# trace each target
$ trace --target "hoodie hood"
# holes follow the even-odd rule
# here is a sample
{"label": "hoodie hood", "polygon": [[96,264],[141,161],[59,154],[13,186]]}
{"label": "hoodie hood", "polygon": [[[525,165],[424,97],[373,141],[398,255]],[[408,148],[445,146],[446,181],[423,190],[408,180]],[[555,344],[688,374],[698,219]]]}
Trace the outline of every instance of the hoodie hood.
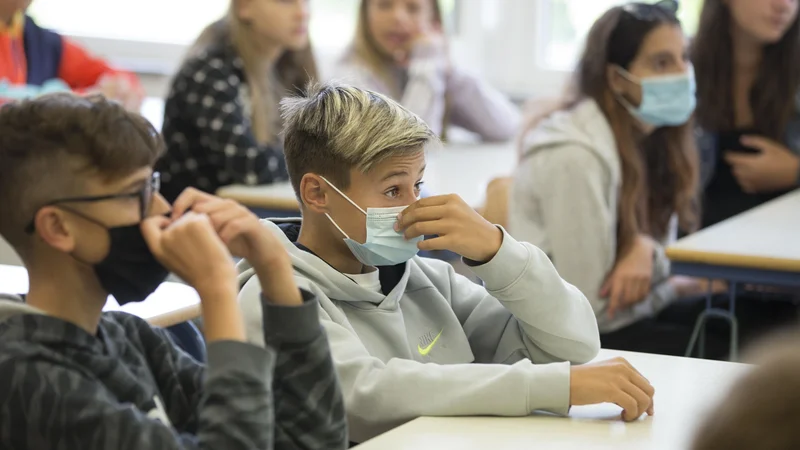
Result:
{"label": "hoodie hood", "polygon": [[577,145],[598,157],[612,174],[612,179],[620,179],[621,173],[620,163],[613,132],[604,114],[594,100],[587,98],[570,109],[556,111],[544,119],[522,140],[522,160],[540,152],[566,145]]}
{"label": "hoodie hood", "polygon": [[[319,290],[332,300],[346,302],[358,307],[385,309],[396,309],[407,286],[412,265],[416,265],[418,257],[412,258],[409,262],[395,266],[379,268],[382,287],[392,286],[389,292],[381,293],[372,291],[361,286],[312,253],[301,249],[295,244],[302,224],[300,217],[291,219],[262,219],[262,224],[276,236],[290,256],[299,287],[310,292]],[[240,288],[255,274],[252,267],[245,259],[237,264]]]}

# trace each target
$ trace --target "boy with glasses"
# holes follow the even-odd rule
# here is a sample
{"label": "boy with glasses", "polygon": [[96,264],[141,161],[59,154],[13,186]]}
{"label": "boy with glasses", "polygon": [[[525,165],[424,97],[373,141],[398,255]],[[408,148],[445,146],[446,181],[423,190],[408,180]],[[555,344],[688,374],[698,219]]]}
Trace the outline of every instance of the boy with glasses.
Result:
{"label": "boy with glasses", "polygon": [[[184,192],[172,209],[158,193],[159,177],[151,169],[164,147],[159,135],[145,119],[99,97],[81,98],[64,93],[0,107],[0,234],[18,251],[28,270],[31,286],[25,302],[0,300],[0,448],[167,449],[343,448],[347,443],[343,408],[325,337],[316,318],[316,300],[294,284],[288,255],[250,212],[236,204],[191,190]],[[101,313],[109,293],[122,304],[144,300],[164,279],[171,270],[199,291],[209,356],[206,368],[176,348],[163,331],[152,327],[137,317],[118,312]],[[237,285],[231,254],[250,259],[262,284],[263,349],[246,343],[242,319],[236,299]]]}

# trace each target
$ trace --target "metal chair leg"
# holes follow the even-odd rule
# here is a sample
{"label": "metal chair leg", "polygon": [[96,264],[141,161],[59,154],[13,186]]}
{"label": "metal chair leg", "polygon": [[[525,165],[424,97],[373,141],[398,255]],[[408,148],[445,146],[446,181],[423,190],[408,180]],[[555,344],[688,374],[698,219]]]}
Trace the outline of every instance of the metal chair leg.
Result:
{"label": "metal chair leg", "polygon": [[730,326],[729,360],[735,362],[738,358],[738,349],[739,345],[738,340],[739,335],[738,330],[738,323],[735,313],[736,283],[731,283],[729,291],[729,301],[728,310],[713,308],[711,304],[712,291],[710,287],[706,299],[706,308],[698,317],[685,353],[685,357],[691,357],[694,352],[695,347],[699,342],[698,355],[702,359],[705,355],[705,331],[706,323],[709,318],[717,318],[727,320]]}
{"label": "metal chair leg", "polygon": [[737,283],[731,282],[729,289],[729,308],[730,318],[729,316],[730,324],[730,336],[729,359],[731,361],[738,361],[738,323],[735,312],[735,306],[737,287]]}
{"label": "metal chair leg", "polygon": [[701,332],[704,332],[705,325],[710,309],[707,309],[701,312],[696,321],[695,326],[685,353],[685,357],[691,357],[693,352],[699,336]]}

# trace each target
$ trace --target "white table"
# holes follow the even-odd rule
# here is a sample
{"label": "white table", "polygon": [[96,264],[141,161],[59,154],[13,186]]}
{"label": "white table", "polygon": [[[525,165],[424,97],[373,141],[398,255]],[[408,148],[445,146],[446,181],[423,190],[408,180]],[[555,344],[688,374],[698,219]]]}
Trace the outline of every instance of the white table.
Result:
{"label": "white table", "polygon": [[541,414],[528,417],[513,418],[487,417],[419,418],[358,446],[357,450],[435,450],[450,449],[467,450],[544,449],[548,450],[625,449],[645,450],[652,449],[675,450],[688,448],[697,426],[735,380],[748,370],[749,365],[637,353],[601,350],[598,361],[623,355],[655,386],[655,415],[628,424],[619,420],[620,408],[609,404],[573,407],[568,418]]}
{"label": "white table", "polygon": [[[516,164],[516,150],[513,142],[500,144],[448,144],[443,148],[430,150],[426,156],[425,190],[430,195],[436,195],[454,193],[462,197],[467,203],[476,208],[483,205],[487,185],[493,178],[510,175]],[[219,196],[233,199],[249,207],[281,211],[298,211],[298,202],[289,182],[271,185],[257,186],[234,185],[221,188],[216,192]]]}
{"label": "white table", "polygon": [[[142,302],[120,306],[111,295],[108,299],[103,311],[124,311],[138,316],[157,326],[166,327],[199,317],[201,312],[199,296],[195,290],[189,286],[182,283],[166,282],[161,284],[155,292]],[[0,265],[0,293],[19,294],[27,293],[29,288],[27,270],[23,267],[16,266]]]}
{"label": "white table", "polygon": [[[686,273],[690,275],[730,279],[755,283],[800,285],[800,189],[790,193],[679,240],[667,248],[666,253],[673,262],[673,268],[685,273],[687,268],[715,270],[721,273],[710,274]],[[739,272],[748,279],[740,279]],[[756,280],[751,278],[756,275],[762,275]]]}
{"label": "white table", "polygon": [[731,323],[731,342],[730,357],[735,360],[738,356],[738,333],[733,325],[737,322],[734,308],[738,284],[770,285],[788,287],[800,287],[800,190],[797,190],[681,239],[665,250],[671,261],[672,274],[714,279],[722,279],[729,282],[729,302],[728,309],[707,308],[698,319],[687,349],[687,354],[693,351],[700,338],[701,353],[704,346],[701,335],[707,319],[714,317],[723,318]]}

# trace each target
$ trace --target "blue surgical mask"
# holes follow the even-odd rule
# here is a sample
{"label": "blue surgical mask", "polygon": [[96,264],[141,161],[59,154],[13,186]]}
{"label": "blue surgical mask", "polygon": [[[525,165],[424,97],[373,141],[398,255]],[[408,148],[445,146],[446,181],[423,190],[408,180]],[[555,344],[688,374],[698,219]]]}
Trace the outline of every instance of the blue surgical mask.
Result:
{"label": "blue surgical mask", "polygon": [[391,266],[403,263],[415,256],[418,252],[417,243],[423,240],[422,236],[407,241],[403,234],[394,230],[394,226],[397,221],[398,214],[404,210],[406,206],[386,208],[369,208],[365,211],[354,202],[335,186],[322,176],[322,178],[327,184],[366,216],[366,242],[362,244],[350,238],[326,212],[326,216],[345,237],[344,241],[358,261],[367,266]]}
{"label": "blue surgical mask", "polygon": [[642,100],[638,108],[634,106],[620,95],[617,95],[618,100],[626,107],[631,114],[645,124],[657,127],[682,125],[688,121],[694,111],[696,104],[696,85],[694,71],[691,67],[687,72],[680,74],[660,76],[638,79],[621,67],[617,66],[617,69],[622,76],[630,81],[640,85],[642,90]]}

